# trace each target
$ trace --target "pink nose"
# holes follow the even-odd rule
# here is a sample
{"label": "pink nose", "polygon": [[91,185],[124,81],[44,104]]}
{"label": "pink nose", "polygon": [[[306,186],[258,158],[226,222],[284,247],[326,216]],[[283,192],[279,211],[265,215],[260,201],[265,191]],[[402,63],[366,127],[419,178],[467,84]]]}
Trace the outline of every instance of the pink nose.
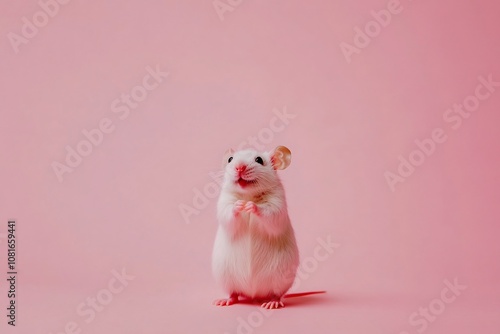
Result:
{"label": "pink nose", "polygon": [[246,169],[246,165],[238,165],[240,166],[236,166],[236,171],[239,173],[241,173],[245,171]]}

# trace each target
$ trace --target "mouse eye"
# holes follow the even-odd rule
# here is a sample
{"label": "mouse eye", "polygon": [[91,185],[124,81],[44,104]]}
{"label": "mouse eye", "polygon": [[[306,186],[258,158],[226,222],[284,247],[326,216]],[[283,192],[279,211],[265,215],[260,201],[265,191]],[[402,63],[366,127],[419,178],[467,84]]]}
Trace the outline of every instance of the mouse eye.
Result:
{"label": "mouse eye", "polygon": [[233,159],[233,157],[231,157],[228,159],[228,163],[232,163],[231,162]]}
{"label": "mouse eye", "polygon": [[264,160],[260,157],[256,157],[255,160],[256,162],[262,165],[264,164],[263,161]]}

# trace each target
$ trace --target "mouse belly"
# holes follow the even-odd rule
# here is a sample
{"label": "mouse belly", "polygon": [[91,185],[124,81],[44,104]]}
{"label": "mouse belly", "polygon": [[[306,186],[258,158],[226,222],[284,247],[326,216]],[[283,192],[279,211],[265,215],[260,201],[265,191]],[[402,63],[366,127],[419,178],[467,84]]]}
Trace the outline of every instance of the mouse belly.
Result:
{"label": "mouse belly", "polygon": [[250,231],[232,239],[228,235],[223,229],[219,228],[214,245],[212,267],[214,276],[222,285],[228,293],[236,293],[251,298],[267,298],[271,296],[282,296],[292,286],[298,266],[299,257],[294,235],[291,229],[280,236],[271,238],[254,233]]}

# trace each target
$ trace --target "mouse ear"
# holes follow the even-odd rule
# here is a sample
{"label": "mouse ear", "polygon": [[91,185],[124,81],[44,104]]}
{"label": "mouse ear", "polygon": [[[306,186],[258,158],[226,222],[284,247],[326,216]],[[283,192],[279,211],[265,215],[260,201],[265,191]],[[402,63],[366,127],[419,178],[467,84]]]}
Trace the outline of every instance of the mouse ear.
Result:
{"label": "mouse ear", "polygon": [[230,148],[231,149],[226,150],[226,152],[224,154],[222,161],[222,166],[225,167],[228,163],[228,159],[234,154],[234,150]]}
{"label": "mouse ear", "polygon": [[282,170],[286,168],[290,165],[291,161],[291,152],[287,147],[283,146],[278,146],[273,152],[271,158],[272,165],[275,170]]}

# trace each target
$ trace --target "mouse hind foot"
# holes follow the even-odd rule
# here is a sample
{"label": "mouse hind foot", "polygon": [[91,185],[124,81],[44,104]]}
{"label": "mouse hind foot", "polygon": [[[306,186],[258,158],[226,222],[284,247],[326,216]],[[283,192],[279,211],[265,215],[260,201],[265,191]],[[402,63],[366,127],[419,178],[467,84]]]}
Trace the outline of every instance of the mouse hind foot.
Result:
{"label": "mouse hind foot", "polygon": [[219,306],[229,306],[238,303],[238,295],[234,293],[232,293],[229,298],[222,299],[218,299],[213,302],[214,305]]}
{"label": "mouse hind foot", "polygon": [[275,309],[282,308],[285,306],[282,298],[280,297],[277,297],[273,298],[269,301],[265,302],[261,304],[261,307],[267,309]]}

